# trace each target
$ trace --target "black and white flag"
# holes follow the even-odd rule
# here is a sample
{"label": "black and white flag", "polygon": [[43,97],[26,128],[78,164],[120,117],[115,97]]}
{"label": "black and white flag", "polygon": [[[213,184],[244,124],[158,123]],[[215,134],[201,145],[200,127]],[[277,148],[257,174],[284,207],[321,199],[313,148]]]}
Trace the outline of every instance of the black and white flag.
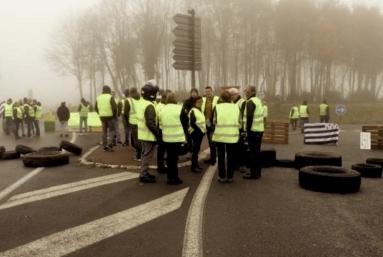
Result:
{"label": "black and white flag", "polygon": [[338,124],[332,123],[307,123],[305,124],[304,125],[304,143],[307,144],[320,144],[333,143],[337,143],[339,139],[339,128]]}

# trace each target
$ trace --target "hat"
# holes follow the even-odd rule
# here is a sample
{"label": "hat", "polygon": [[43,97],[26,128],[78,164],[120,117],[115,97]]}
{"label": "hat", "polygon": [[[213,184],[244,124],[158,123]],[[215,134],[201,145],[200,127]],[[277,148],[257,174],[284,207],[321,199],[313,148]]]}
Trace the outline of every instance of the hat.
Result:
{"label": "hat", "polygon": [[106,86],[103,86],[102,92],[105,93],[111,93],[111,88],[109,86],[105,85]]}

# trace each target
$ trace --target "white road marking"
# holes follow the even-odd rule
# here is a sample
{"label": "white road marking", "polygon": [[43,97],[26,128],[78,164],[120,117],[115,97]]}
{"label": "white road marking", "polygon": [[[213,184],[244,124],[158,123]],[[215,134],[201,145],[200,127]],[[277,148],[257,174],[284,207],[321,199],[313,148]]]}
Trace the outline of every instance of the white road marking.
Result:
{"label": "white road marking", "polygon": [[[30,179],[36,175],[44,169],[44,167],[40,167],[33,170],[33,171],[28,173],[28,174],[17,181],[7,188],[0,192],[0,201],[11,193],[26,182]],[[70,141],[71,143],[75,142],[76,136],[74,132],[73,136],[74,135]]]}
{"label": "white road marking", "polygon": [[47,257],[62,256],[121,233],[174,211],[180,208],[181,204],[189,189],[189,187],[175,192],[149,202],[118,213],[78,226],[59,232],[7,251],[0,254],[0,256],[32,256]]}
{"label": "white road marking", "polygon": [[205,204],[206,197],[208,193],[211,183],[217,168],[217,165],[213,166],[211,165],[205,173],[199,186],[194,196],[189,209],[184,236],[183,248],[182,257],[203,257],[203,246],[202,242],[203,232],[203,216]]}
{"label": "white road marking", "polygon": [[29,173],[25,176],[20,179],[7,188],[0,192],[0,200],[1,200],[5,197],[11,193],[34,176],[44,169],[43,167],[35,169],[33,171]]}
{"label": "white road marking", "polygon": [[121,173],[115,174],[81,181],[47,188],[39,190],[29,192],[17,195],[10,198],[7,202],[0,206],[0,210],[36,201],[47,199],[58,196],[80,191],[100,186],[114,183],[126,180],[134,179],[138,178],[138,173],[131,173],[123,172]]}

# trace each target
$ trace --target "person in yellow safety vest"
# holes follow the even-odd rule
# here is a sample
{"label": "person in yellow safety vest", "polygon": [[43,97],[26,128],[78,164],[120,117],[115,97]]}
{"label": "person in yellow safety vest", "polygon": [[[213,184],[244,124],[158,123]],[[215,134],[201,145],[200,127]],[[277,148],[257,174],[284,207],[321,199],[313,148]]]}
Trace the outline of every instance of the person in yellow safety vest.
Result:
{"label": "person in yellow safety vest", "polygon": [[[189,124],[189,113],[191,109],[195,106],[195,100],[199,95],[198,89],[194,88],[193,87],[190,91],[190,97],[184,101],[182,108],[182,118],[183,122],[186,122],[186,124]],[[191,136],[188,131],[186,135],[187,141],[189,148],[189,152],[193,153],[193,140],[191,137]],[[202,103],[202,96],[201,99],[201,104],[199,107],[200,110]]]}
{"label": "person in yellow safety vest", "polygon": [[320,121],[322,123],[328,123],[330,118],[330,114],[329,107],[326,101],[327,100],[323,100],[322,104],[319,105],[319,109]]}
{"label": "person in yellow safety vest", "polygon": [[3,116],[5,118],[6,126],[5,130],[6,134],[6,135],[10,135],[12,131],[13,123],[13,107],[12,100],[10,97],[4,105],[4,109]]}
{"label": "person in yellow safety vest", "polygon": [[212,89],[210,86],[206,86],[208,87],[205,87],[205,97],[203,97],[203,102],[201,108],[202,113],[205,115],[207,132],[206,133],[208,140],[210,151],[210,157],[209,159],[204,161],[204,163],[208,164],[215,165],[216,161],[216,146],[214,142],[212,140],[212,136],[213,132],[211,126],[211,124],[209,124],[213,111],[214,108],[218,102],[219,98],[218,96],[214,96]]}
{"label": "person in yellow safety vest", "polygon": [[155,151],[155,147],[158,142],[161,142],[160,132],[157,123],[157,115],[154,103],[156,96],[159,91],[155,80],[149,80],[141,89],[141,96],[142,98],[137,109],[137,118],[138,134],[138,138],[141,142],[142,146],[141,167],[141,171],[139,177],[139,181],[143,183],[155,183],[156,181],[155,176],[149,173],[149,165],[153,157]]}
{"label": "person in yellow safety vest", "polygon": [[36,132],[35,137],[39,138],[40,136],[40,120],[42,116],[42,110],[41,103],[39,103],[35,98],[33,101],[34,117],[33,122],[35,129]]}
{"label": "person in yellow safety vest", "polygon": [[24,101],[23,108],[24,116],[24,120],[27,126],[27,137],[30,139],[32,135],[32,124],[34,117],[34,111],[32,107],[30,106],[28,98],[25,97],[23,100]]}
{"label": "person in yellow safety vest", "polygon": [[250,172],[242,177],[245,179],[259,179],[261,176],[261,146],[264,129],[263,109],[261,101],[256,95],[256,87],[253,85],[248,85],[246,89],[246,98],[247,96],[246,110],[244,116],[244,128],[247,134],[247,139],[250,151],[251,160],[250,163]]}
{"label": "person in yellow safety vest", "polygon": [[299,107],[299,113],[300,121],[301,133],[304,133],[304,124],[309,122],[309,110],[306,99],[305,99]]}
{"label": "person in yellow safety vest", "polygon": [[122,146],[129,146],[130,136],[130,129],[128,121],[125,114],[125,104],[127,100],[130,96],[129,89],[126,89],[124,92],[124,97],[122,98],[118,104],[118,109],[121,109],[121,119],[123,124],[124,130],[125,141],[122,144]]}
{"label": "person in yellow safety vest", "polygon": [[21,124],[23,118],[23,114],[21,108],[19,108],[19,102],[16,101],[14,104],[13,109],[13,116],[15,127],[14,136],[15,134],[15,139],[20,139],[21,137],[19,135],[20,124]]}
{"label": "person in yellow safety vest", "polygon": [[263,114],[264,118],[264,122],[266,122],[268,115],[268,109],[267,105],[265,101],[264,100],[262,104],[264,112]]}
{"label": "person in yellow safety vest", "polygon": [[166,161],[167,167],[167,184],[171,185],[175,185],[180,184],[183,182],[178,176],[178,158],[182,143],[186,141],[185,135],[187,128],[187,124],[182,124],[181,119],[182,110],[182,106],[177,104],[178,100],[176,95],[172,92],[167,93],[166,99],[166,105],[163,106],[159,112],[159,122],[162,132],[162,140],[167,153],[167,157]]}
{"label": "person in yellow safety vest", "polygon": [[[218,180],[221,184],[227,182],[232,184],[235,169],[236,145],[238,142],[240,134],[239,130],[241,122],[240,114],[240,110],[236,104],[232,103],[230,93],[227,91],[223,91],[220,95],[220,101],[215,107],[210,121],[214,130],[212,140],[217,145],[218,159]],[[227,169],[225,164],[227,159]]]}
{"label": "person in yellow safety vest", "polygon": [[[111,89],[108,85],[103,86],[102,94],[97,97],[95,105],[95,110],[98,114],[100,118],[102,125],[102,138],[103,150],[113,152],[113,142],[115,134],[115,118],[117,114],[117,106],[116,102],[114,98],[111,94]],[[109,130],[109,141],[107,140],[108,132]]]}
{"label": "person in yellow safety vest", "polygon": [[200,151],[202,140],[206,132],[206,122],[204,114],[201,112],[201,108],[203,101],[201,96],[194,96],[194,102],[188,114],[188,133],[191,138],[193,147],[192,150],[191,167],[191,171],[195,173],[202,173],[202,168],[198,164],[198,156]]}
{"label": "person in yellow safety vest", "polygon": [[132,137],[131,144],[134,149],[135,149],[136,153],[134,157],[134,160],[139,161],[141,161],[141,155],[142,149],[140,141],[138,139],[137,115],[137,109],[139,106],[140,99],[140,95],[137,91],[137,87],[132,87],[129,92],[130,96],[125,100],[124,109],[124,116],[128,123],[128,125],[130,129]]}
{"label": "person in yellow safety vest", "polygon": [[[165,145],[163,141],[159,142],[158,141],[157,150],[157,170],[159,173],[166,174],[167,170],[164,164],[166,149]],[[156,98],[161,100],[155,105],[156,113],[159,114],[164,107],[165,107],[167,103],[166,100],[167,96],[166,92],[163,91],[158,94]],[[162,129],[163,128],[159,127],[161,136],[162,138]],[[159,125],[158,120],[157,123]]]}
{"label": "person in yellow safety vest", "polygon": [[291,125],[293,130],[296,130],[297,125],[299,118],[299,112],[298,108],[294,103],[292,107],[293,108],[291,108],[289,116]]}
{"label": "person in yellow safety vest", "polygon": [[[243,137],[240,137],[240,139],[236,145],[236,150],[235,152],[236,156],[234,162],[235,160],[235,170],[239,170],[242,174],[246,171],[245,162],[244,158],[246,154],[246,148],[244,143]],[[232,102],[236,104],[240,110],[240,115],[241,123],[240,132],[242,135],[243,129],[243,125],[242,127],[243,121],[243,115],[245,108],[246,104],[246,100],[242,98],[239,94],[239,90],[236,88],[232,88],[227,91],[231,94],[231,96]]]}
{"label": "person in yellow safety vest", "polygon": [[22,119],[20,124],[21,132],[22,137],[26,137],[24,125],[25,116],[24,111],[23,101],[24,100],[20,99],[18,101],[18,106],[20,107],[17,107],[21,110],[22,114]]}
{"label": "person in yellow safety vest", "polygon": [[[79,113],[79,131],[78,135],[82,136],[83,135],[87,135],[88,131],[88,125],[87,123],[88,117],[90,110],[90,105],[83,97],[77,110]],[[84,130],[84,134],[83,132]]]}

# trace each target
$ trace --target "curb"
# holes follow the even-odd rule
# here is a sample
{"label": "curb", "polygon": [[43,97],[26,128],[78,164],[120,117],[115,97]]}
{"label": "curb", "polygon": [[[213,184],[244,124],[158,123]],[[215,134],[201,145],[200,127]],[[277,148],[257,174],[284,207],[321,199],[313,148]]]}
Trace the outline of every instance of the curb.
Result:
{"label": "curb", "polygon": [[[78,161],[80,165],[89,166],[100,168],[124,169],[131,170],[135,170],[139,171],[141,167],[139,166],[141,165],[122,165],[108,164],[96,162],[92,162],[87,160],[87,157],[100,147],[101,146],[97,145],[92,148],[87,152],[80,158],[79,157]],[[199,153],[198,159],[199,161],[208,157],[209,155],[210,149],[208,148]],[[186,167],[191,165],[191,161],[185,161],[187,162],[178,163],[178,168]],[[149,168],[152,169],[157,169],[157,165],[150,165]]]}

